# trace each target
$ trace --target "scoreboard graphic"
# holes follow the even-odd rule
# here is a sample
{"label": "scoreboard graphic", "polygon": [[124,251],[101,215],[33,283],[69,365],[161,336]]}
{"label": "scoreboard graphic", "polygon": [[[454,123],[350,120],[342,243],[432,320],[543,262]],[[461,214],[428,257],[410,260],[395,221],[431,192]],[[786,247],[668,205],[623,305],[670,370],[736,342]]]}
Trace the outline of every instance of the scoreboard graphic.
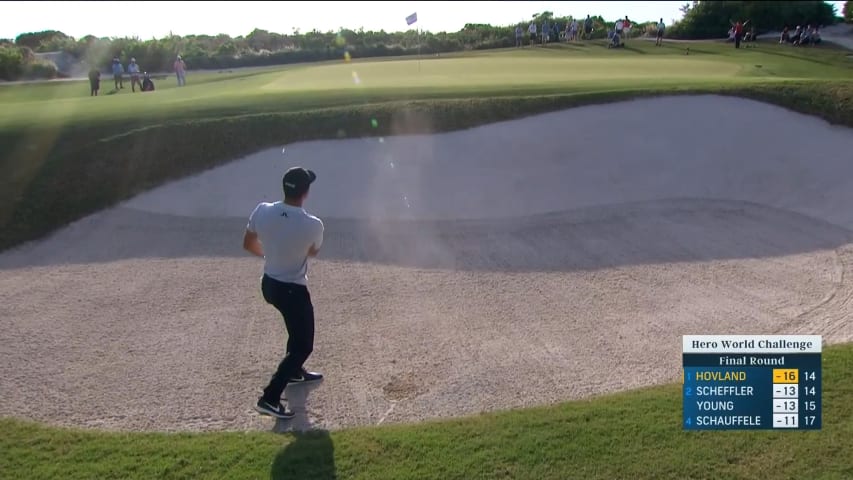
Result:
{"label": "scoreboard graphic", "polygon": [[687,335],[683,337],[683,428],[687,430],[740,430],[749,429],[798,430],[821,430],[821,362],[822,336],[805,335]]}

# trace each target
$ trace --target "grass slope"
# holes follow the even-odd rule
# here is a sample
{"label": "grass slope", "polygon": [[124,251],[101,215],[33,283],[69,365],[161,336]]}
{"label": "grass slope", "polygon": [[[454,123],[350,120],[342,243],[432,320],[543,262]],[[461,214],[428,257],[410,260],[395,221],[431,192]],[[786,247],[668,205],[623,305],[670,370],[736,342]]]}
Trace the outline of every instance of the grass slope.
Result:
{"label": "grass slope", "polygon": [[819,431],[753,431],[683,432],[681,385],[670,385],[539,408],[494,413],[448,421],[354,429],[345,431],[282,435],[265,432],[190,434],[112,433],[53,428],[15,420],[0,420],[0,470],[5,478],[121,479],[249,478],[298,479],[534,479],[539,480],[579,478],[588,479],[758,479],[805,478],[825,480],[853,479],[853,345],[828,347],[823,354],[823,429]]}
{"label": "grass slope", "polygon": [[[645,40],[634,40],[627,49],[607,50],[601,41],[572,46],[467,53],[422,61],[419,74],[417,60],[335,62],[190,75],[189,87],[177,89],[171,79],[158,82],[158,92],[131,95],[128,91],[96,98],[88,97],[86,81],[0,87],[0,244],[0,250],[40,237],[66,224],[164,182],[204,170],[257,150],[302,140],[405,133],[447,131],[581,105],[671,93],[721,93],[755,98],[820,116],[832,122],[853,126],[853,64],[842,49],[798,48],[769,44],[757,48],[735,50],[731,45],[709,42],[691,44],[689,56],[681,43],[658,48]],[[101,85],[111,89],[108,78]]]}
{"label": "grass slope", "polygon": [[527,94],[553,94],[582,91],[641,88],[650,86],[733,85],[757,80],[772,81],[819,79],[830,80],[849,80],[853,71],[853,62],[847,59],[844,50],[828,48],[799,49],[771,44],[752,49],[737,50],[726,44],[704,43],[691,45],[690,55],[684,55],[684,46],[674,44],[657,48],[650,42],[636,39],[627,49],[609,50],[598,43],[517,50],[486,51],[417,61],[409,57],[399,60],[332,62],[218,72],[189,73],[189,87],[178,89],[172,77],[157,82],[158,91],[152,95],[130,94],[128,84],[119,94],[110,94],[112,79],[102,80],[102,98],[89,98],[87,82],[68,82],[0,87],[0,130],[15,127],[95,123],[106,126],[118,119],[131,122],[282,111],[421,98],[453,98]]}

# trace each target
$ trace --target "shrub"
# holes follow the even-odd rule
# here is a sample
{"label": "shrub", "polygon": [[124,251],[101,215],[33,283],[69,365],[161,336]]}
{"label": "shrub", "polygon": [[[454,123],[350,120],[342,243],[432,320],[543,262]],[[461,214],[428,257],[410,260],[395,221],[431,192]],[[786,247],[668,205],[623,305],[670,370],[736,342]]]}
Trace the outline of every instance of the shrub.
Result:
{"label": "shrub", "polygon": [[23,56],[19,48],[4,45],[0,47],[0,79],[9,80],[14,80],[19,78],[23,68]]}
{"label": "shrub", "polygon": [[43,61],[36,61],[24,64],[22,74],[23,78],[31,80],[40,79],[55,79],[58,75],[58,71],[56,65],[51,62]]}

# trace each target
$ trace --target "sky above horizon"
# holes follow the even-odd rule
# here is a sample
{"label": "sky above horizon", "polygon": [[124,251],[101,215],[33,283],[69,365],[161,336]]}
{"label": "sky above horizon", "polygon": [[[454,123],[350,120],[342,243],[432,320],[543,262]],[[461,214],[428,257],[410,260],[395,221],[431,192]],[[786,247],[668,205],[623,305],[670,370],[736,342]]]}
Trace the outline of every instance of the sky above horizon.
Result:
{"label": "sky above horizon", "polygon": [[[536,13],[549,10],[560,16],[584,17],[588,14],[601,16],[610,21],[627,16],[636,22],[655,21],[662,17],[667,24],[681,18],[680,6],[688,0],[677,1],[624,1],[602,2],[572,1],[428,1],[370,2],[301,1],[263,2],[205,2],[203,7],[193,2],[99,1],[95,2],[61,1],[44,2],[3,1],[3,20],[0,24],[0,38],[13,39],[22,33],[50,30],[58,30],[78,39],[90,34],[99,37],[116,37],[163,38],[171,32],[177,35],[203,34],[214,35],[224,33],[233,37],[246,35],[256,28],[289,35],[296,27],[302,32],[314,30],[336,32],[339,28],[396,31],[408,30],[405,17],[417,11],[418,22],[411,27],[434,32],[459,30],[467,23],[486,23],[494,25],[508,25],[528,20]],[[839,15],[844,2],[827,2],[835,5]]]}

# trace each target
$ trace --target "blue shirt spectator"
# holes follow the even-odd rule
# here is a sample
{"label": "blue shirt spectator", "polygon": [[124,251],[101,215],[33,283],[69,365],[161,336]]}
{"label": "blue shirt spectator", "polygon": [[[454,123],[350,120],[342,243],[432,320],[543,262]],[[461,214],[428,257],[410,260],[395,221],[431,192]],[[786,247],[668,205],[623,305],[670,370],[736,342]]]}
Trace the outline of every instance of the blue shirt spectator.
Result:
{"label": "blue shirt spectator", "polygon": [[119,75],[123,73],[124,73],[124,68],[118,58],[114,58],[112,64],[112,71],[114,75]]}

